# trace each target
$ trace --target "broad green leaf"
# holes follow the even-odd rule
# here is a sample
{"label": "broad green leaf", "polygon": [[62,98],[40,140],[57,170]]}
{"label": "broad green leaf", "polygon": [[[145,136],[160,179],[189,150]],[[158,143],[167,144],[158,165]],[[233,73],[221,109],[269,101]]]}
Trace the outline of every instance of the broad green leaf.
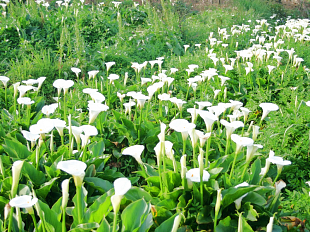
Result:
{"label": "broad green leaf", "polygon": [[206,206],[200,210],[197,215],[196,222],[199,224],[206,224],[211,223],[213,222],[212,218],[210,214],[211,213],[210,210],[214,209],[210,206]]}
{"label": "broad green leaf", "polygon": [[256,159],[254,163],[252,164],[251,171],[250,180],[249,184],[251,185],[255,185],[259,184],[260,179],[261,165],[260,159]]}
{"label": "broad green leaf", "polygon": [[109,181],[96,177],[85,177],[84,179],[85,183],[86,183],[92,187],[98,190],[103,193],[104,193],[108,191],[112,188],[113,188],[113,183],[112,185]]}
{"label": "broad green leaf", "polygon": [[241,231],[244,232],[254,232],[250,225],[247,223],[246,219],[242,216],[241,215],[242,221],[242,227]]}
{"label": "broad green leaf", "polygon": [[138,231],[139,232],[144,232],[148,231],[153,224],[153,218],[151,213],[149,213],[146,218],[142,225],[140,227]]}
{"label": "broad green leaf", "polygon": [[147,192],[143,189],[138,187],[133,186],[125,195],[125,197],[129,200],[136,201],[143,198],[146,202],[148,202],[152,200],[152,196]]}
{"label": "broad green leaf", "polygon": [[24,162],[22,169],[22,173],[30,179],[34,184],[39,185],[43,184],[45,181],[45,176],[43,172],[39,171],[31,164],[27,162]]}
{"label": "broad green leaf", "polygon": [[53,206],[52,206],[51,210],[54,211],[57,216],[57,217],[59,221],[61,220],[62,212],[62,207],[61,209],[62,203],[62,198],[61,196]]}
{"label": "broad green leaf", "polygon": [[5,144],[3,144],[3,147],[6,153],[12,158],[22,159],[26,159],[27,157],[31,155],[31,154],[28,150],[26,146],[19,142],[15,140],[4,139]]}
{"label": "broad green leaf", "polygon": [[105,218],[104,218],[101,223],[99,229],[98,227],[97,232],[110,232],[111,229],[110,226]]}
{"label": "broad green leaf", "polygon": [[250,203],[262,206],[266,204],[267,202],[265,198],[259,194],[255,192],[249,192],[247,196],[243,198],[242,202],[250,202]]}
{"label": "broad green leaf", "polygon": [[[87,205],[87,193],[88,193],[84,186],[82,184],[82,190],[80,191],[82,196],[81,197],[81,202],[80,202],[82,210],[81,220],[83,221],[79,222],[81,223],[85,222],[83,220],[83,216],[85,213]],[[73,221],[71,228],[73,228],[77,227],[79,220],[78,216],[78,212],[77,201],[78,203],[77,193],[76,193],[72,200],[75,206],[72,211]],[[67,208],[68,210],[68,207]]]}
{"label": "broad green leaf", "polygon": [[150,204],[146,203],[144,199],[140,199],[140,200],[134,202],[130,204],[126,207],[122,213],[121,217],[122,221],[122,232],[131,232],[136,231],[140,228],[142,224],[146,219],[150,211]]}
{"label": "broad green leaf", "polygon": [[257,212],[254,208],[253,205],[251,205],[248,201],[246,204],[245,202],[243,209],[244,207],[244,217],[248,220],[253,221],[257,221],[257,217],[259,217],[258,213]]}
{"label": "broad green leaf", "polygon": [[91,223],[87,223],[76,225],[78,226],[74,228],[69,231],[70,232],[79,232],[92,231],[94,229],[99,228],[99,224],[94,222],[89,222]]}
{"label": "broad green leaf", "polygon": [[97,157],[102,155],[105,150],[105,145],[103,141],[98,141],[100,142],[95,142],[90,145],[89,144],[89,149],[92,154],[92,157]]}
{"label": "broad green leaf", "polygon": [[[227,217],[219,222],[216,228],[216,231],[219,232],[234,232],[236,231],[236,227],[233,227],[233,225],[232,221],[230,217],[231,216],[227,216]],[[234,224],[237,224],[236,221]]]}
{"label": "broad green leaf", "polygon": [[41,220],[44,220],[47,227],[47,231],[49,232],[56,231],[54,232],[61,231],[61,224],[57,218],[57,216],[55,212],[50,209],[48,205],[44,203],[40,200],[38,200],[40,210],[39,215],[41,215],[40,217],[42,216]]}
{"label": "broad green leaf", "polygon": [[175,214],[168,219],[162,223],[161,224],[160,226],[155,229],[155,232],[160,232],[167,231],[167,232],[172,230],[175,217],[179,214]]}
{"label": "broad green leaf", "polygon": [[258,187],[256,186],[249,186],[245,187],[241,187],[237,188],[232,187],[228,189],[226,189],[222,191],[222,195],[223,199],[222,200],[222,204],[221,208],[223,209],[225,208],[232,203],[237,199],[249,192],[254,190]]}
{"label": "broad green leaf", "polygon": [[41,186],[39,189],[35,190],[37,196],[42,198],[45,199],[47,195],[50,191],[51,187],[53,186],[55,182],[58,178],[54,178],[50,180],[51,181],[46,182],[42,185]]}
{"label": "broad green leaf", "polygon": [[104,194],[95,200],[95,201],[87,210],[84,216],[84,221],[100,223],[103,218],[111,211],[112,207],[110,197],[106,193]]}

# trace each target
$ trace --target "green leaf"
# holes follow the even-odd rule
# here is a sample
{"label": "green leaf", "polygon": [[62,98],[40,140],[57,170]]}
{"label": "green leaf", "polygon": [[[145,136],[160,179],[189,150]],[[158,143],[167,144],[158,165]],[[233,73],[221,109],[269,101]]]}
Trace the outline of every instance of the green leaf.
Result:
{"label": "green leaf", "polygon": [[255,185],[259,184],[260,179],[261,165],[260,159],[256,159],[254,163],[252,164],[251,171],[250,180],[249,184],[251,185]]}
{"label": "green leaf", "polygon": [[155,229],[155,232],[160,232],[167,231],[167,232],[172,230],[175,217],[179,214],[175,214],[161,224],[160,226]]}
{"label": "green leaf", "polygon": [[112,188],[113,188],[113,183],[112,185],[109,181],[96,177],[85,177],[84,179],[85,183],[86,183],[92,187],[98,190],[103,193],[104,193],[108,191]]}
{"label": "green leaf", "polygon": [[257,221],[257,217],[259,217],[258,213],[257,212],[254,208],[253,205],[251,205],[248,201],[246,204],[245,202],[243,209],[244,207],[244,215],[247,220],[253,221]]}
{"label": "green leaf", "polygon": [[[79,219],[78,216],[78,209],[77,205],[78,200],[77,195],[79,193],[76,193],[72,200],[73,201],[75,206],[72,211],[73,221],[71,228],[74,228],[78,226]],[[82,210],[82,214],[81,216],[82,218],[85,213],[87,205],[86,200],[87,202],[87,193],[88,193],[84,186],[82,184],[82,190],[80,191],[82,196],[81,197],[81,202],[80,202]],[[83,218],[81,219],[82,221],[83,219]],[[83,221],[82,222],[79,223],[83,223]],[[68,210],[68,207],[67,208]]]}
{"label": "green leaf", "polygon": [[105,218],[104,218],[101,223],[99,229],[98,227],[97,232],[110,232],[111,229],[110,226]]}
{"label": "green leaf", "polygon": [[58,178],[54,178],[50,180],[51,181],[46,182],[42,185],[41,186],[39,189],[35,190],[37,196],[42,198],[45,199],[47,195],[50,191],[51,187],[53,186],[55,182]]}
{"label": "green leaf", "polygon": [[151,205],[147,203],[146,203],[144,199],[140,199],[140,200],[134,202],[130,204],[126,207],[122,213],[121,217],[122,221],[122,232],[133,232],[138,230],[146,219],[148,215],[150,212]]}
{"label": "green leaf", "polygon": [[97,157],[102,155],[105,150],[105,145],[103,141],[98,141],[100,142],[95,142],[90,145],[89,144],[89,149],[92,154],[92,157]]}
{"label": "green leaf", "polygon": [[111,204],[110,196],[107,196],[106,192],[105,194],[104,194],[95,200],[95,201],[87,210],[84,216],[84,221],[100,223],[101,221],[111,210],[112,209]]}
{"label": "green leaf", "polygon": [[68,232],[79,232],[92,231],[94,229],[99,228],[99,224],[94,222],[90,222],[90,223],[79,224],[78,226],[73,229],[72,229]]}
{"label": "green leaf", "polygon": [[145,232],[149,230],[149,229],[153,224],[153,220],[152,213],[149,213],[146,218],[142,225],[140,227],[138,231],[139,232]]}
{"label": "green leaf", "polygon": [[43,172],[39,171],[31,164],[27,162],[24,162],[22,169],[22,173],[30,179],[34,184],[39,185],[43,184],[45,181],[45,176]]}
{"label": "green leaf", "polygon": [[242,216],[241,215],[242,221],[242,227],[241,231],[244,232],[254,232],[250,225],[247,223],[246,219]]}
{"label": "green leaf", "polygon": [[60,197],[57,201],[52,207],[51,210],[54,211],[57,216],[59,222],[61,220],[62,212],[62,207],[61,209],[62,203],[62,197]]}
{"label": "green leaf", "polygon": [[210,214],[210,210],[212,210],[212,207],[210,206],[206,206],[200,210],[197,215],[196,222],[199,224],[206,224],[211,223],[213,222],[212,218]]}
{"label": "green leaf", "polygon": [[136,201],[143,198],[146,202],[148,202],[152,200],[152,196],[147,192],[143,189],[138,187],[133,186],[125,195],[125,197],[129,200]]}
{"label": "green leaf", "polygon": [[250,202],[250,203],[262,206],[266,204],[267,202],[265,198],[259,194],[255,192],[249,192],[247,196],[243,198],[242,202]]}
{"label": "green leaf", "polygon": [[227,217],[219,222],[216,228],[216,232],[234,232],[236,231],[236,227],[233,227],[232,223],[233,224],[231,219],[229,215],[228,217]]}
{"label": "green leaf", "polygon": [[[44,203],[40,200],[38,200],[40,211],[39,209],[39,213],[41,220],[44,220],[47,227],[47,232],[51,232],[53,231],[58,232],[56,231],[61,231],[61,225],[60,221],[58,221],[56,213],[50,209],[48,205]],[[44,218],[41,218],[42,217]]]}
{"label": "green leaf", "polygon": [[26,146],[19,142],[14,140],[4,139],[5,144],[3,146],[4,149],[7,154],[12,158],[22,159],[26,159],[27,157],[31,155],[31,154],[28,150]]}
{"label": "green leaf", "polygon": [[222,207],[220,208],[224,209],[225,208],[239,198],[247,193],[256,189],[258,187],[254,186],[249,186],[245,187],[241,187],[237,188],[232,187],[228,189],[222,191],[222,195],[223,199],[222,200]]}

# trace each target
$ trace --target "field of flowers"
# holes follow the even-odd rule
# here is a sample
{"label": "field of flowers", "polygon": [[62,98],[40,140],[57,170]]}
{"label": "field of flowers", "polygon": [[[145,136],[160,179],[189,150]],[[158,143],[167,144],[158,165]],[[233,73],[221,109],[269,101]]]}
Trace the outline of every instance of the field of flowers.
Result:
{"label": "field of flowers", "polygon": [[246,10],[234,7],[196,12],[183,2],[162,1],[154,4],[146,0],[139,3],[130,1],[87,4],[82,1],[56,1],[50,2],[29,0],[22,2],[2,0],[0,12],[0,105],[1,109],[0,144],[0,231],[78,232],[83,231],[114,232],[152,231],[159,232],[212,231],[220,232],[277,231],[309,231],[310,210],[309,201],[310,170],[308,166],[310,147],[310,75],[310,20],[280,14],[261,15],[252,9]]}

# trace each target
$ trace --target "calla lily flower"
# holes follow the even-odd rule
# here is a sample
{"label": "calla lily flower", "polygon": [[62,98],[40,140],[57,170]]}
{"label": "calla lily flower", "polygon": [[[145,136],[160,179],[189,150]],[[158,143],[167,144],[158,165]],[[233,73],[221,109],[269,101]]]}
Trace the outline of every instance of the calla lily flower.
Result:
{"label": "calla lily flower", "polygon": [[62,209],[64,210],[66,207],[68,202],[69,194],[69,183],[70,179],[66,179],[62,182],[61,186],[62,188]]}
{"label": "calla lily flower", "polygon": [[222,120],[221,118],[220,123],[225,126],[226,130],[226,138],[229,139],[230,139],[230,138],[232,134],[236,129],[240,127],[244,127],[244,126],[243,122],[239,121],[234,121],[230,123],[227,121],[223,119]]}
{"label": "calla lily flower", "polygon": [[259,106],[263,109],[263,113],[262,116],[261,121],[263,121],[269,113],[269,112],[273,111],[277,111],[279,108],[276,104],[272,103],[261,103]]}
{"label": "calla lily flower", "polygon": [[89,79],[93,78],[94,80],[95,76],[100,72],[97,70],[92,70],[94,71],[90,71],[88,72],[89,78]]}
{"label": "calla lily flower", "polygon": [[61,136],[65,135],[63,134],[63,130],[66,126],[66,122],[64,120],[58,119],[53,119],[53,122],[54,126],[57,130],[60,136]]}
{"label": "calla lily flower", "polygon": [[36,197],[32,198],[33,197],[26,195],[22,195],[24,196],[16,196],[15,198],[11,199],[9,203],[11,207],[25,208],[29,214],[33,214],[33,211],[32,206],[36,204],[38,200]]}
{"label": "calla lily flower", "polygon": [[285,160],[284,161],[282,157],[274,156],[273,156],[266,159],[268,160],[268,161],[272,163],[277,165],[277,166],[278,171],[280,174],[283,168],[283,166],[286,166],[291,164],[291,161]]}
{"label": "calla lily flower", "polygon": [[55,104],[47,105],[43,106],[41,110],[43,114],[47,115],[48,116],[54,113],[58,106],[58,103],[53,103]]}
{"label": "calla lily flower", "polygon": [[93,123],[99,114],[99,113],[103,111],[107,111],[109,108],[108,106],[103,104],[97,103],[90,103],[88,104],[89,116],[89,124]]}
{"label": "calla lily flower", "polygon": [[79,74],[81,71],[81,69],[73,67],[72,66],[71,71],[75,73],[78,79]]}
{"label": "calla lily flower", "polygon": [[273,228],[273,225],[274,217],[270,217],[270,220],[266,228],[266,232],[272,232]]}
{"label": "calla lily flower", "polygon": [[22,169],[24,161],[15,161],[12,166],[12,184],[11,193],[12,197],[16,197],[14,196],[16,195],[19,181],[21,169]]}
{"label": "calla lily flower", "polygon": [[143,164],[142,160],[141,159],[141,155],[144,149],[144,146],[142,145],[135,145],[124,149],[122,152],[123,155],[129,155],[135,158],[136,160],[139,164]]}
{"label": "calla lily flower", "polygon": [[[245,194],[233,202],[235,202],[236,209],[239,210],[241,206],[241,203],[242,199],[248,195],[248,193]],[[233,188],[244,187],[248,186],[250,185],[246,182],[244,182],[242,183],[237,185]]]}
{"label": "calla lily flower", "polygon": [[131,184],[130,180],[124,177],[120,178],[119,178],[114,181],[114,185],[115,195],[112,196],[111,199],[112,204],[114,212],[115,213],[117,213],[119,210],[120,204],[123,197],[130,189],[132,185]]}
{"label": "calla lily flower", "polygon": [[7,87],[7,83],[10,79],[8,77],[4,76],[0,76],[0,80],[3,84],[5,87],[6,89]]}
{"label": "calla lily flower", "polygon": [[20,93],[19,99],[20,98],[22,98],[26,93],[28,91],[34,88],[35,87],[23,85],[19,85],[17,88]]}
{"label": "calla lily flower", "polygon": [[107,62],[105,63],[107,70],[108,73],[110,69],[114,64],[115,66],[115,62]]}
{"label": "calla lily flower", "polygon": [[30,105],[34,103],[34,101],[27,97],[22,97],[17,99],[18,104],[26,105]]}
{"label": "calla lily flower", "polygon": [[170,128],[178,132],[181,132],[183,140],[187,140],[186,139],[188,135],[188,131],[196,127],[196,125],[192,123],[189,123],[187,120],[183,119],[176,119],[172,121],[171,121],[169,125]]}
{"label": "calla lily flower", "polygon": [[41,118],[37,123],[37,124],[32,125],[29,127],[29,131],[34,134],[39,134],[43,136],[44,137],[46,133],[49,133],[54,127],[54,123],[53,119],[45,118]]}
{"label": "calla lily flower", "polygon": [[205,123],[207,132],[211,132],[213,123],[218,120],[218,117],[213,114],[212,113],[208,111],[200,110],[198,113],[203,119]]}
{"label": "calla lily flower", "polygon": [[76,186],[78,187],[81,186],[85,175],[85,170],[87,166],[84,162],[76,160],[68,160],[66,161],[60,161],[57,165],[57,169],[61,169],[62,171],[66,172],[71,175],[72,175]]}
{"label": "calla lily flower", "polygon": [[249,146],[253,145],[254,142],[253,139],[246,137],[242,137],[236,134],[232,134],[231,136],[231,140],[235,142],[236,144],[236,154],[238,154],[244,146]]}
{"label": "calla lily flower", "polygon": [[[193,182],[198,182],[202,181],[200,179],[200,168],[193,168],[195,169],[190,169],[190,170],[186,172],[186,178]],[[203,170],[203,175],[202,180],[204,181],[208,181],[210,177],[210,174],[205,170]]]}

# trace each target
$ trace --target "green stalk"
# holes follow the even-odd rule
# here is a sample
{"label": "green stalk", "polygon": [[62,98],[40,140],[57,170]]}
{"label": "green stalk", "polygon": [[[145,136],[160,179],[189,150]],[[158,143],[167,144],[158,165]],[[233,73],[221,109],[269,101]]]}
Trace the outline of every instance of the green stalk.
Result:
{"label": "green stalk", "polygon": [[246,162],[244,169],[242,173],[241,180],[243,180],[244,176],[248,166],[249,166],[250,162],[249,160],[248,162]]}
{"label": "green stalk", "polygon": [[227,138],[226,143],[225,155],[227,155],[230,147],[230,138]]}
{"label": "green stalk", "polygon": [[[37,222],[34,214],[31,214],[31,218],[32,217],[35,228],[35,231],[39,231],[37,227]],[[64,232],[64,231],[63,230],[63,232]]]}
{"label": "green stalk", "polygon": [[10,213],[9,217],[8,232],[11,232],[12,230],[13,216],[13,209],[12,207]]}
{"label": "green stalk", "polygon": [[196,159],[196,152],[195,154],[196,148],[195,150],[196,146],[193,146],[193,165],[195,169],[196,167],[196,161],[195,163]]}
{"label": "green stalk", "polygon": [[203,208],[203,172],[200,172],[200,191],[201,205]]}
{"label": "green stalk", "polygon": [[141,140],[141,136],[140,132],[141,130],[142,116],[142,105],[140,108],[139,122],[138,131],[138,141],[140,144]]}
{"label": "green stalk", "polygon": [[66,112],[66,95],[64,92],[64,120],[67,121]]}
{"label": "green stalk", "polygon": [[273,180],[273,185],[274,185],[281,173],[282,172],[278,172],[276,177],[274,181]]}
{"label": "green stalk", "polygon": [[5,106],[7,109],[7,87],[5,85]]}
{"label": "green stalk", "polygon": [[117,219],[117,213],[119,212],[114,212],[113,226],[112,232],[115,232],[116,231]]}
{"label": "green stalk", "polygon": [[161,154],[159,154],[158,161],[158,168],[159,176],[160,184],[161,194],[163,191],[163,187],[162,178],[161,163],[162,162],[161,159]]}
{"label": "green stalk", "polygon": [[238,153],[235,153],[235,155],[232,166],[229,178],[230,181],[234,170],[234,168],[236,161]]}
{"label": "green stalk", "polygon": [[182,155],[185,155],[186,151],[186,139],[183,139],[183,150]]}
{"label": "green stalk", "polygon": [[65,207],[62,211],[62,232],[66,232],[66,210]]}
{"label": "green stalk", "polygon": [[77,202],[78,220],[78,224],[81,224],[82,222],[82,214],[83,216],[81,203],[82,201],[82,186],[76,186]]}
{"label": "green stalk", "polygon": [[190,87],[189,85],[187,91],[185,101],[187,101],[188,96]]}
{"label": "green stalk", "polygon": [[206,154],[205,163],[205,168],[209,167],[208,166],[208,159],[209,153],[211,142],[211,135],[207,140]]}

